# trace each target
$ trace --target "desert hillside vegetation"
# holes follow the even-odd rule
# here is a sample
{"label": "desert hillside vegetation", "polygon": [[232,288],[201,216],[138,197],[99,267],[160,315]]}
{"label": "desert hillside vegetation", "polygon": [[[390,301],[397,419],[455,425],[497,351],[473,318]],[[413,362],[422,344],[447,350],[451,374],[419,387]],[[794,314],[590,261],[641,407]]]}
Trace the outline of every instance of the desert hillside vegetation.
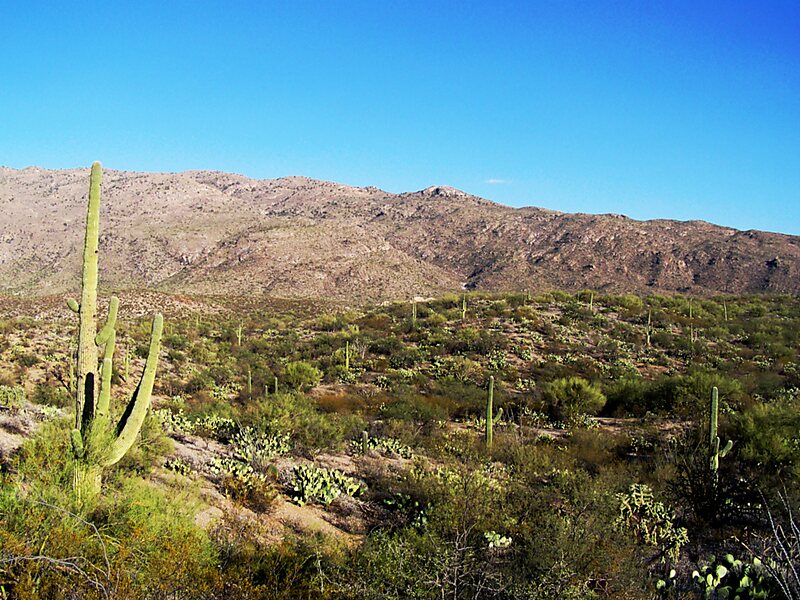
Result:
{"label": "desert hillside vegetation", "polygon": [[151,407],[133,449],[103,474],[103,492],[95,498],[75,496],[69,433],[75,422],[73,357],[78,327],[62,296],[25,300],[7,297],[0,305],[0,597],[17,598],[798,598],[797,482],[800,471],[800,299],[794,296],[723,296],[702,299],[671,295],[609,295],[586,290],[579,292],[450,294],[424,300],[352,306],[316,301],[166,295],[154,292],[123,293],[116,330],[112,410],[121,411],[138,381],[149,347],[152,304],[164,311],[162,347]]}

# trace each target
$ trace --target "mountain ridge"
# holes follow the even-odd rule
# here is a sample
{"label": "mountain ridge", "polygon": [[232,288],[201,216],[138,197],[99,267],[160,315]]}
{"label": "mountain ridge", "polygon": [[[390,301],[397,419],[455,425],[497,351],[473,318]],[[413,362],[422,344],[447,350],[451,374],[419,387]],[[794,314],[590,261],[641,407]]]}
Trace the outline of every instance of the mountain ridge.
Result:
{"label": "mountain ridge", "polygon": [[[373,300],[435,294],[460,289],[594,289],[616,292],[748,293],[753,292],[800,293],[800,237],[755,230],[744,231],[700,221],[640,220],[617,214],[564,213],[537,207],[509,207],[441,184],[397,195],[372,186],[360,187],[296,176],[260,180],[226,172],[201,170],[172,173],[154,173],[107,170],[104,175],[101,238],[101,280],[109,287],[147,287],[174,292],[305,296]],[[73,291],[77,287],[89,169],[0,168],[0,291],[35,295]]]}

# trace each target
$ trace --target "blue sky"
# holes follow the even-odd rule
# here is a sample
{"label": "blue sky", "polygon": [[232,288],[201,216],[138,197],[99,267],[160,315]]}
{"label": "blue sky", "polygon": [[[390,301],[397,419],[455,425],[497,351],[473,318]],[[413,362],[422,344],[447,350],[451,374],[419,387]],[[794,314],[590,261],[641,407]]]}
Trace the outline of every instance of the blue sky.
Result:
{"label": "blue sky", "polygon": [[215,169],[261,178],[300,175],[401,192],[443,183],[513,206],[532,205],[573,212],[620,213],[637,218],[702,219],[726,225],[800,234],[800,3],[795,1],[545,2],[294,1],[16,2],[0,0],[0,165],[19,168],[31,165],[53,168],[87,166],[97,158],[108,168],[155,171]]}

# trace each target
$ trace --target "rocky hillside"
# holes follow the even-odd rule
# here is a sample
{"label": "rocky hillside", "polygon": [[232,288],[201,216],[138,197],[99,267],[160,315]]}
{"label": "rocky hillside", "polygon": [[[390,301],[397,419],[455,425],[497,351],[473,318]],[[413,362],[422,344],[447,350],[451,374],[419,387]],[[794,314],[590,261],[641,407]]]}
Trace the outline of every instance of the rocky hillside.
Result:
{"label": "rocky hillside", "polygon": [[[678,291],[691,293],[800,292],[800,237],[755,231],[739,231],[702,222],[636,221],[617,215],[564,214],[538,208],[513,209],[446,187],[432,187],[418,192],[395,195],[373,187],[359,188],[298,177],[259,181],[221,172],[147,173],[104,172],[101,242],[101,276],[105,287],[145,287],[182,292],[245,295],[260,294],[356,299],[400,298],[464,288],[495,289],[591,288],[610,291]],[[0,291],[27,294],[60,293],[77,289],[89,170],[0,169]]]}

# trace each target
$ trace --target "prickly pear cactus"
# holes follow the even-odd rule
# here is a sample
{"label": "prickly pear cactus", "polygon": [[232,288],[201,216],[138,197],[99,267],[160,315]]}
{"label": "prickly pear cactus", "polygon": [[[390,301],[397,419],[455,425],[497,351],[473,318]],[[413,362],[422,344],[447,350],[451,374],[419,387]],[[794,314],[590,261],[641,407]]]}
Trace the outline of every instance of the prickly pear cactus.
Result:
{"label": "prickly pear cactus", "polygon": [[291,487],[290,496],[294,502],[301,506],[310,502],[316,502],[326,505],[330,503],[343,493],[350,496],[355,496],[361,492],[361,484],[354,479],[346,476],[340,470],[319,468],[309,465],[296,465],[294,469],[294,480]]}

